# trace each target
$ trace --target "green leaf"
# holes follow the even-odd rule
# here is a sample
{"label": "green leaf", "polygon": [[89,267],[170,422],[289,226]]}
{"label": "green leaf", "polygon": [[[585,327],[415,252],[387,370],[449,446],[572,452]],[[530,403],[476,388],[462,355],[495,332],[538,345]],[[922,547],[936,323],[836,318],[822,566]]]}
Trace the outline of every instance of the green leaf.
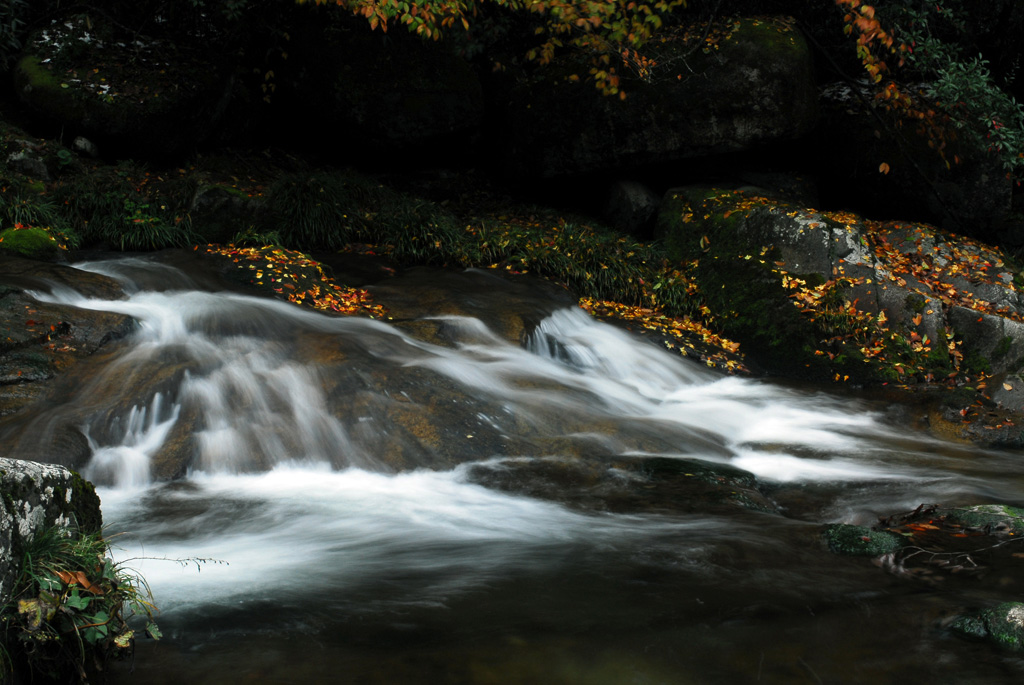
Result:
{"label": "green leaf", "polygon": [[68,608],[80,611],[86,608],[90,602],[91,598],[80,596],[78,588],[74,588],[64,601],[64,603]]}
{"label": "green leaf", "polygon": [[157,625],[153,622],[149,622],[146,627],[146,631],[147,635],[153,639],[158,640],[163,637],[161,632]]}

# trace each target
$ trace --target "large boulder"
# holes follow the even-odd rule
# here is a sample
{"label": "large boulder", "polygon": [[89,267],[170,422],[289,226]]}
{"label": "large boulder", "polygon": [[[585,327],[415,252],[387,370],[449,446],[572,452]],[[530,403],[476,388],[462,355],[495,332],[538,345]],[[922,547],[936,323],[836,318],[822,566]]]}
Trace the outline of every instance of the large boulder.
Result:
{"label": "large boulder", "polygon": [[672,259],[693,264],[702,291],[729,337],[748,343],[746,352],[770,368],[821,368],[838,374],[885,380],[906,380],[908,370],[929,380],[954,371],[997,373],[1016,371],[1024,360],[1024,302],[1014,282],[1014,274],[1000,251],[975,241],[944,233],[926,224],[870,221],[852,213],[820,211],[768,197],[755,191],[695,187],[670,190],[663,202],[656,230]]}
{"label": "large boulder", "polygon": [[20,571],[23,546],[43,530],[56,527],[91,533],[99,532],[102,522],[99,500],[92,485],[73,472],[55,465],[0,458],[0,566],[0,605],[6,605],[11,597],[14,583]]}
{"label": "large boulder", "polygon": [[817,97],[810,52],[802,35],[785,19],[746,19],[728,25],[713,50],[694,46],[683,39],[658,45],[665,53],[658,68],[664,77],[649,82],[633,79],[624,80],[625,99],[600,94],[590,81],[571,77],[587,73],[589,66],[583,63],[554,66],[518,80],[507,95],[502,123],[494,132],[502,154],[502,170],[521,179],[550,178],[746,150],[764,143],[800,138],[814,127],[817,114]]}

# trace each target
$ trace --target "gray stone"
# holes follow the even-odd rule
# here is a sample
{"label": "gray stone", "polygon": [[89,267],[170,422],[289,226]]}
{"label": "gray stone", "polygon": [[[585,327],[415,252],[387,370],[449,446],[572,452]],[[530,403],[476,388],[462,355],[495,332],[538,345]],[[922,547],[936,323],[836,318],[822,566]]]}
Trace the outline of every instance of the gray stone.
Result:
{"label": "gray stone", "polygon": [[46,181],[50,180],[49,172],[43,160],[35,153],[29,150],[23,149],[9,155],[7,159],[7,164],[13,169],[29,176],[33,178]]}
{"label": "gray stone", "polygon": [[947,313],[947,320],[957,334],[963,337],[963,349],[966,354],[975,354],[989,361],[991,373],[996,374],[1008,371],[1016,371],[1024,360],[1024,323],[1000,316],[985,313],[959,306],[952,306]]}
{"label": "gray stone", "polygon": [[825,528],[823,535],[830,550],[837,554],[852,556],[879,556],[895,552],[902,548],[906,543],[901,536],[885,531],[878,531],[865,527],[846,524],[831,524]]}
{"label": "gray stone", "polygon": [[14,583],[20,571],[21,551],[25,543],[29,542],[44,529],[55,527],[90,533],[98,532],[101,526],[100,503],[92,485],[64,467],[48,464],[0,458],[0,564],[0,606],[10,601]]}
{"label": "gray stone", "polygon": [[72,141],[72,149],[78,153],[91,158],[97,158],[99,155],[99,150],[97,146],[87,138],[79,136]]}
{"label": "gray stone", "polygon": [[1004,408],[1013,411],[1021,411],[1024,407],[1024,379],[1019,375],[1009,375],[1000,382],[992,392],[991,399]]}

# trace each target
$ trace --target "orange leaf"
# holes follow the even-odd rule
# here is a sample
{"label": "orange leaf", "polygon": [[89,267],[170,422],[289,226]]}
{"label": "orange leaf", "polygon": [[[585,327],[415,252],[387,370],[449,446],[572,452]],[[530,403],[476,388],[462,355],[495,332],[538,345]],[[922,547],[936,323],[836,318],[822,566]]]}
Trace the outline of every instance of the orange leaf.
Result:
{"label": "orange leaf", "polygon": [[884,174],[888,174],[890,170],[890,166],[886,163],[884,162],[880,164],[878,168],[879,172]]}

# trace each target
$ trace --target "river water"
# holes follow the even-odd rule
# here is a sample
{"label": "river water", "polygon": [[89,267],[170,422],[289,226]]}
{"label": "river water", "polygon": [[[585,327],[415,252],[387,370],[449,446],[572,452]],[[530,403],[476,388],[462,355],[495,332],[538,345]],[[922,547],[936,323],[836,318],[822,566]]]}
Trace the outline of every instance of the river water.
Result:
{"label": "river water", "polygon": [[[422,341],[393,323],[324,317],[280,302],[200,288],[186,273],[151,260],[121,260],[77,265],[121,279],[131,296],[121,301],[88,300],[59,288],[38,298],[130,314],[141,323],[126,351],[69,400],[94,451],[85,474],[98,483],[108,532],[118,532],[116,556],[146,577],[160,610],[161,642],[139,641],[135,662],[115,665],[111,680],[118,683],[617,683],[1019,682],[1024,675],[1021,658],[952,636],[946,625],[959,612],[1022,596],[1021,579],[995,571],[981,580],[942,579],[925,584],[890,574],[865,559],[834,556],[820,542],[823,523],[873,524],[879,516],[911,510],[921,504],[1024,503],[1024,462],[1020,455],[946,443],[912,429],[902,407],[764,381],[725,377],[571,309],[538,310],[541,321],[524,344],[509,344],[475,317],[424,312],[450,332],[447,344]],[[613,477],[631,478],[623,463],[651,458],[737,467],[755,475],[777,512],[737,506],[603,507],[564,496],[486,487],[476,473],[530,462],[586,459],[588,453],[613,462]],[[446,453],[432,468],[395,468],[395,427],[376,410],[386,399],[418,406],[410,380],[456,392],[451,409],[459,433],[443,432],[445,445],[403,443],[403,454]],[[188,417],[193,456],[184,478],[155,479],[153,460]],[[139,395],[121,415],[85,411],[92,396],[115,386]],[[363,385],[353,411],[328,376],[341,370],[375,377]],[[132,382],[137,368],[174,367],[147,391]],[[515,443],[514,454],[494,447]]]}

